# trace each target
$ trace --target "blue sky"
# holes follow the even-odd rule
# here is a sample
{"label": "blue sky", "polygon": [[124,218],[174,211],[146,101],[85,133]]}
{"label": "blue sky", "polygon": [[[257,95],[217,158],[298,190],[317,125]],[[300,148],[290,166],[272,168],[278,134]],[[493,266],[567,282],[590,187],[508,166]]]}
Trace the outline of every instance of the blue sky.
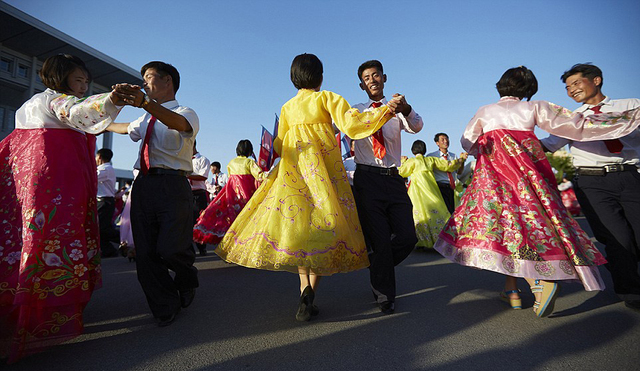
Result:
{"label": "blue sky", "polygon": [[[453,152],[460,152],[459,139],[466,125],[478,108],[498,100],[495,84],[503,72],[510,67],[524,65],[533,70],[539,80],[539,92],[533,98],[548,100],[571,109],[579,106],[566,96],[560,75],[575,63],[592,62],[604,70],[604,93],[614,98],[640,97],[640,1],[573,1],[463,1],[459,0],[439,1],[318,1],[163,1],[114,0],[107,2],[88,1],[8,0],[11,5],[137,70],[149,60],[163,60],[176,66],[181,74],[181,87],[177,97],[180,103],[195,109],[200,118],[199,151],[212,160],[218,160],[225,166],[235,155],[235,146],[240,139],[250,139],[257,151],[262,124],[270,130],[281,105],[297,93],[289,79],[289,68],[294,55],[306,52],[316,54],[324,63],[324,89],[341,94],[352,104],[367,100],[366,94],[358,87],[357,66],[368,59],[381,59],[387,75],[386,96],[401,92],[424,120],[425,128],[416,135],[403,135],[403,154],[409,155],[412,140],[421,139],[434,151],[433,134],[442,131],[449,133]],[[125,169],[132,168],[139,146],[124,136],[114,138],[114,166]],[[141,114],[139,109],[125,108],[118,121],[131,121]]]}

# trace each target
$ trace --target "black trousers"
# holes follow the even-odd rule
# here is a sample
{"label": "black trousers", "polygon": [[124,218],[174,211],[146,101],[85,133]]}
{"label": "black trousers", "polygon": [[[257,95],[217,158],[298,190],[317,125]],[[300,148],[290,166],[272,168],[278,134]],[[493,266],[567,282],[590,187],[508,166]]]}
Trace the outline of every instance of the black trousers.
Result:
{"label": "black trousers", "polygon": [[119,233],[115,228],[112,222],[115,209],[115,197],[102,197],[98,199],[97,206],[98,217],[100,232],[100,239],[101,251],[103,255],[110,256],[116,254],[118,250],[111,244],[113,243],[119,244],[120,240]]}
{"label": "black trousers", "polygon": [[407,193],[404,179],[398,175],[383,175],[356,169],[354,176],[354,187],[356,204],[365,239],[369,252],[371,285],[379,303],[386,301],[394,302],[396,295],[395,266],[399,264],[411,253],[417,242],[412,213],[412,205]]}
{"label": "black trousers", "polygon": [[[193,224],[194,227],[201,212],[207,208],[209,200],[208,199],[208,192],[205,190],[192,190],[194,202],[193,215]],[[206,249],[206,244],[195,243],[199,250]]]}
{"label": "black trousers", "polygon": [[609,173],[603,176],[592,176],[578,175],[574,180],[574,188],[577,198],[597,240],[605,245],[606,257],[608,261],[607,268],[611,273],[614,285],[614,291],[624,300],[640,300],[640,277],[638,269],[640,238],[640,174],[634,170],[625,172]]}
{"label": "black trousers", "polygon": [[[193,198],[191,188],[187,178],[179,175],[139,175],[135,181],[135,185],[132,189],[131,220],[134,242],[136,249],[136,262],[138,279],[142,287],[154,317],[167,316],[178,312],[181,306],[179,292],[198,287],[197,269],[193,265],[196,257],[192,247],[193,209]],[[169,272],[169,269],[176,273],[173,279]]]}
{"label": "black trousers", "polygon": [[455,204],[454,191],[448,183],[447,184],[441,183],[437,183],[439,189],[444,200],[446,206],[451,215],[452,213],[453,215],[455,208]]}

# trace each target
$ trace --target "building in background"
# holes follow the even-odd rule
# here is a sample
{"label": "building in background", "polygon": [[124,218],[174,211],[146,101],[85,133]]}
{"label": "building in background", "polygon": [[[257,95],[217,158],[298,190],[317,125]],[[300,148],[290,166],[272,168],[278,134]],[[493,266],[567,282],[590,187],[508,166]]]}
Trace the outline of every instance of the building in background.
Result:
{"label": "building in background", "polygon": [[[0,140],[4,139],[15,127],[15,111],[33,95],[46,89],[39,78],[38,73],[45,59],[55,54],[72,54],[82,59],[93,76],[93,80],[89,87],[88,95],[107,92],[114,83],[127,82],[142,85],[139,72],[58,30],[19,10],[5,3],[0,0]],[[98,137],[97,148],[112,148],[112,133],[105,133]],[[131,170],[117,170],[119,183],[133,178]]]}

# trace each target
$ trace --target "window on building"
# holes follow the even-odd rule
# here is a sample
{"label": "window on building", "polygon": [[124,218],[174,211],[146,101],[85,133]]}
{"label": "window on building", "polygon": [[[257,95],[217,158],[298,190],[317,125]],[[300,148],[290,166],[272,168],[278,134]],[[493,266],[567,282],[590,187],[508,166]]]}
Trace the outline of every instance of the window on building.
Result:
{"label": "window on building", "polygon": [[1,58],[0,59],[0,71],[5,72],[11,73],[12,71],[13,64],[13,60],[3,57]]}
{"label": "window on building", "polygon": [[17,75],[20,77],[24,78],[28,78],[29,74],[29,67],[21,64],[19,64],[18,67]]}
{"label": "window on building", "polygon": [[5,109],[4,107],[0,107],[0,130],[4,132],[5,130],[6,132],[5,123]]}

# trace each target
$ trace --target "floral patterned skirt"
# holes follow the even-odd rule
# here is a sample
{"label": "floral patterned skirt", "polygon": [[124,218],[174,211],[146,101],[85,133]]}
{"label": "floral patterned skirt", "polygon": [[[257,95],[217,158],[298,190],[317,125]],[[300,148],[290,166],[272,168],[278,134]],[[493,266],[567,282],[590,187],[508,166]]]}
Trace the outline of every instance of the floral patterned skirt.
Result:
{"label": "floral patterned skirt", "polygon": [[601,290],[605,288],[596,266],[607,262],[563,205],[553,173],[537,138],[533,132],[521,131],[496,130],[484,134],[478,141],[479,155],[471,185],[466,190],[459,206],[441,233],[434,248],[444,256],[458,264],[499,272],[511,276],[550,280],[581,280],[586,290]]}
{"label": "floral patterned skirt", "polygon": [[231,174],[226,184],[204,211],[201,214],[194,228],[193,235],[194,241],[201,243],[218,244],[240,212],[254,193],[256,189],[256,181],[252,174],[235,175]]}
{"label": "floral patterned skirt", "polygon": [[97,221],[96,202],[97,181],[95,159],[95,137],[66,129],[16,129],[0,143],[0,214],[2,237],[0,244],[0,356],[9,358],[9,362],[14,362],[20,358],[81,334],[83,329],[82,313],[94,290],[101,285],[99,246],[99,229]]}
{"label": "floral patterned skirt", "polygon": [[298,267],[308,268],[317,275],[330,275],[340,272],[349,272],[367,267],[369,263],[365,244],[353,196],[331,125],[321,124],[293,125],[283,141],[283,151],[280,162],[263,182],[233,223],[215,251],[220,257],[229,262],[252,268],[299,273]]}

